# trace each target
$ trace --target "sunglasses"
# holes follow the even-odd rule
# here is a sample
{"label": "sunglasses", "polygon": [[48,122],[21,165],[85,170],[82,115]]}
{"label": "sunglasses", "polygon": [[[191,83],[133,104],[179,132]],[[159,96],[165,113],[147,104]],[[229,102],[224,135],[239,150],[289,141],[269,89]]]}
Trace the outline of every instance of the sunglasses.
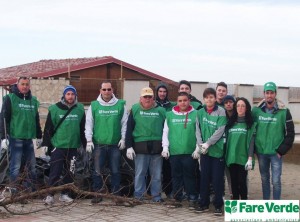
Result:
{"label": "sunglasses", "polygon": [[151,99],[152,97],[153,96],[145,95],[147,96],[143,96],[143,98],[147,99]]}
{"label": "sunglasses", "polygon": [[109,88],[104,88],[100,90],[107,91],[111,91],[113,89]]}

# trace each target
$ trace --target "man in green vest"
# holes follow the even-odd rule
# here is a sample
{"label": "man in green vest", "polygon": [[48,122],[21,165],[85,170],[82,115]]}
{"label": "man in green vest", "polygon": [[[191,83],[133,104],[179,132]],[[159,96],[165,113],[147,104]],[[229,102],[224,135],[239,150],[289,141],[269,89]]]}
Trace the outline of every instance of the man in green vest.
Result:
{"label": "man in green vest", "polygon": [[257,122],[255,145],[259,163],[259,167],[262,181],[263,199],[265,200],[269,200],[271,195],[270,184],[270,168],[271,168],[273,191],[273,199],[278,201],[281,197],[281,186],[282,158],[291,148],[293,144],[295,135],[294,126],[291,114],[288,108],[286,108],[284,104],[276,98],[277,92],[277,88],[275,82],[267,82],[264,86],[264,99],[257,105],[259,106],[253,108],[252,112],[255,122]]}
{"label": "man in green vest", "polygon": [[185,92],[189,94],[190,104],[195,108],[193,109],[199,110],[203,107],[202,102],[196,98],[196,97],[191,94],[192,89],[191,88],[191,83],[189,81],[185,80],[181,80],[179,83],[179,87],[178,91],[179,93],[181,92]]}
{"label": "man in green vest", "polygon": [[[84,133],[85,119],[85,115],[84,106],[80,103],[77,102],[77,94],[76,90],[73,86],[69,85],[64,88],[63,95],[60,102],[50,106],[44,130],[44,136],[42,145],[45,146],[45,152],[48,148],[53,147],[51,150],[51,155],[49,179],[48,185],[51,187],[74,182],[75,163],[77,155],[77,150],[81,145],[85,146],[86,142]],[[59,201],[69,203],[74,200],[68,195],[68,190],[63,190],[60,195]],[[54,192],[50,192],[43,202],[47,205],[52,205],[54,202]]]}
{"label": "man in green vest", "polygon": [[[125,105],[125,101],[117,98],[113,93],[112,83],[108,81],[104,81],[101,85],[100,92],[98,99],[92,102],[87,112],[85,130],[85,134],[87,141],[86,151],[93,154],[93,190],[95,192],[106,192],[106,187],[103,181],[102,174],[101,172],[107,161],[111,175],[111,193],[118,195],[120,194],[120,183],[121,177],[120,172],[121,152],[125,147],[125,138],[127,119],[128,118]],[[102,201],[102,197],[94,197],[91,202],[94,204]]]}
{"label": "man in green vest", "polygon": [[162,141],[163,127],[166,113],[165,109],[156,105],[154,98],[154,94],[152,88],[146,87],[141,90],[140,98],[140,102],[133,105],[128,118],[126,137],[127,158],[135,161],[135,166],[134,197],[137,199],[142,200],[146,192],[146,178],[148,170],[149,170],[151,178],[150,183],[150,189],[153,202],[163,202],[161,195],[161,187],[162,161],[161,153],[162,151]]}
{"label": "man in green vest", "polygon": [[17,179],[23,180],[25,178],[18,178],[19,176],[21,165],[25,166],[24,172],[28,172],[27,185],[34,189],[35,189],[34,185],[36,181],[36,173],[35,166],[36,162],[35,158],[34,147],[32,139],[37,138],[37,145],[40,146],[42,135],[38,111],[39,103],[36,97],[32,96],[30,89],[30,81],[28,77],[19,77],[17,83],[13,85],[10,93],[4,97],[1,115],[1,121],[0,126],[2,143],[1,144],[2,148],[7,149],[8,147],[10,153],[9,158],[10,186],[15,187],[21,181]]}

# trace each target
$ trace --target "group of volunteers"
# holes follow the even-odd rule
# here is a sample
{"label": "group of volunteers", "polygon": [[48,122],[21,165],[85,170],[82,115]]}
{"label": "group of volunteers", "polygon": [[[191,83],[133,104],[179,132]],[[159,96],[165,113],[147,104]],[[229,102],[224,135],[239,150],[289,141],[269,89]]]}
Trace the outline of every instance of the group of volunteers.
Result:
{"label": "group of volunteers", "polygon": [[[100,86],[100,92],[97,100],[92,101],[86,113],[82,104],[77,102],[77,90],[71,85],[64,87],[62,101],[50,106],[43,134],[40,125],[38,109],[40,102],[30,93],[30,78],[20,77],[10,93],[4,97],[0,121],[1,147],[9,150],[9,172],[10,186],[18,187],[20,180],[20,171],[22,167],[29,173],[25,179],[27,189],[36,190],[35,156],[32,139],[36,138],[36,146],[43,146],[51,156],[48,186],[52,187],[73,182],[77,149],[82,145],[91,156],[93,161],[92,174],[92,191],[101,193],[109,192],[115,195],[121,195],[120,176],[121,151],[125,150],[127,158],[134,161],[135,166],[134,189],[134,199],[143,200],[149,190],[153,202],[162,203],[162,191],[170,198],[180,202],[187,198],[189,202],[189,208],[200,213],[209,211],[210,202],[214,205],[214,215],[221,216],[224,202],[224,180],[226,176],[229,186],[229,191],[232,199],[247,199],[249,183],[247,173],[255,166],[254,154],[257,155],[262,184],[263,200],[271,199],[271,186],[273,190],[273,200],[281,199],[281,186],[282,158],[292,147],[295,135],[294,125],[290,111],[283,103],[276,98],[277,90],[275,83],[269,82],[264,85],[264,99],[255,107],[251,108],[250,102],[244,97],[235,98],[228,94],[227,85],[223,82],[218,83],[216,88],[206,88],[203,92],[203,103],[191,94],[191,82],[184,80],[179,82],[177,101],[171,102],[168,98],[168,87],[163,84],[157,85],[155,94],[150,87],[141,88],[139,102],[133,105],[128,114],[124,100],[115,97],[111,81],[103,81]],[[107,165],[109,166],[111,182],[108,191],[101,171]],[[63,190],[59,197],[59,201],[71,203],[73,200],[69,195],[67,190]],[[54,192],[49,192],[44,202],[49,205],[54,203]],[[94,197],[90,202],[97,203],[102,201],[101,195]],[[214,199],[209,198],[213,189]],[[15,194],[19,193],[17,188]]]}

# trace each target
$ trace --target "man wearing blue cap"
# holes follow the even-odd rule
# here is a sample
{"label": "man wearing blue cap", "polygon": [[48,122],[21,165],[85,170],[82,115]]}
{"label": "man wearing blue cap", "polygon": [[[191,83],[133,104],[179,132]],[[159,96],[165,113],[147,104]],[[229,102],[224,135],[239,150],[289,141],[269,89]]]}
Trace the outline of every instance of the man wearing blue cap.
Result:
{"label": "man wearing blue cap", "polygon": [[278,201],[281,197],[281,184],[282,162],[282,156],[286,154],[290,149],[292,147],[295,135],[294,126],[291,114],[288,108],[286,108],[284,104],[276,98],[277,92],[275,82],[267,82],[264,86],[264,99],[259,103],[257,107],[254,107],[252,111],[255,123],[257,121],[255,145],[259,163],[259,167],[262,181],[263,199],[265,200],[269,200],[271,195],[270,184],[270,168],[271,168],[273,191],[273,199]]}
{"label": "man wearing blue cap", "polygon": [[[86,142],[84,133],[85,125],[85,115],[84,106],[80,103],[77,102],[77,94],[76,90],[73,86],[69,85],[64,88],[64,89],[61,101],[49,107],[49,110],[45,126],[42,146],[46,146],[45,151],[50,151],[51,155],[50,168],[49,181],[48,183],[50,187],[73,182],[73,176],[75,169],[75,163],[77,154],[77,150],[82,144],[85,148]],[[63,190],[58,201],[70,203],[74,200],[68,196],[68,190]],[[54,204],[54,193],[50,192],[44,201],[48,205]],[[61,177],[62,172],[66,172]]]}

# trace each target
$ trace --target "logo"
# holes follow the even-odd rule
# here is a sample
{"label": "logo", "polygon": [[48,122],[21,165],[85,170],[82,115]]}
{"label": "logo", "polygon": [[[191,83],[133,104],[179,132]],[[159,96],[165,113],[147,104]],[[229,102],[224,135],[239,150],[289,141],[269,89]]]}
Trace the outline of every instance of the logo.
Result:
{"label": "logo", "polygon": [[232,201],[227,200],[226,202],[225,200],[225,212],[232,214],[230,213],[236,213],[237,211],[237,202],[236,200]]}
{"label": "logo", "polygon": [[299,221],[299,200],[226,200],[224,208],[225,216],[225,221]]}

